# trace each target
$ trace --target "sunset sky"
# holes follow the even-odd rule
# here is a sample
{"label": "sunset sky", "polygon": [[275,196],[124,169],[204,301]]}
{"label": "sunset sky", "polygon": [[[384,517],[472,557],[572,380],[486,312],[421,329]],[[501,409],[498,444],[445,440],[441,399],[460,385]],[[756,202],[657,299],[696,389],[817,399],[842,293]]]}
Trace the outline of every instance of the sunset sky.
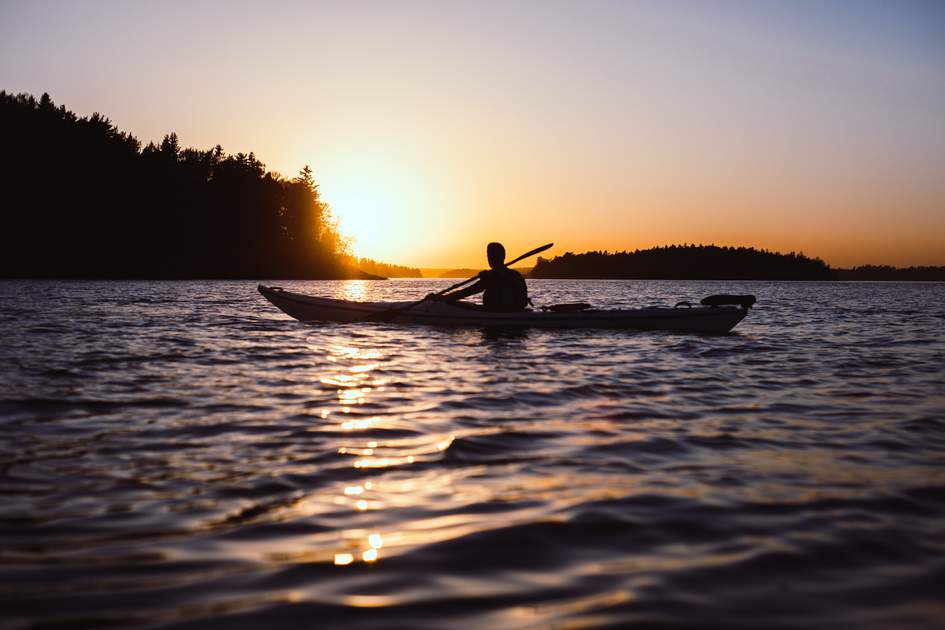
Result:
{"label": "sunset sky", "polygon": [[945,265],[945,1],[685,2],[257,2],[18,2],[0,1],[0,90],[48,94],[81,116],[99,111],[146,143],[175,130],[183,145],[206,148],[219,143],[229,152],[252,151],[271,169],[291,177],[307,163],[359,255],[416,266],[482,266],[486,241],[503,240],[512,256],[548,241],[558,244],[549,254],[596,249],[631,249],[671,243],[713,243],[801,251],[838,266],[868,263]]}

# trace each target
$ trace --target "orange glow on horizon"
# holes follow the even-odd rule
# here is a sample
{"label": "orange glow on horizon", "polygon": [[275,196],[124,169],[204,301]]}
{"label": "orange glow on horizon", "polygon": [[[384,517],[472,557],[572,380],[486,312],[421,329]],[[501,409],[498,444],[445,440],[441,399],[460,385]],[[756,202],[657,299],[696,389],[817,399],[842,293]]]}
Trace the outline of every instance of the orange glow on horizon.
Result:
{"label": "orange glow on horizon", "polygon": [[[341,232],[354,238],[354,254],[381,261],[417,267],[485,268],[485,245],[494,239],[504,243],[510,258],[549,240],[557,244],[544,257],[595,250],[618,251],[686,243],[752,247],[785,253],[793,251],[822,259],[835,268],[868,264],[915,265],[945,265],[945,213],[934,211],[935,204],[913,195],[915,206],[921,211],[908,223],[859,191],[834,189],[820,196],[807,190],[807,198],[772,190],[760,195],[752,191],[740,192],[736,184],[724,193],[649,190],[641,184],[635,191],[619,191],[612,199],[590,199],[597,205],[581,207],[578,202],[533,195],[537,182],[510,182],[503,197],[465,190],[450,197],[441,194],[443,212],[432,212],[423,176],[389,172],[371,166],[358,175],[356,170],[347,171],[341,185],[324,185],[323,195],[339,218]],[[538,259],[532,258],[520,264],[530,266]]]}
{"label": "orange glow on horizon", "polygon": [[176,131],[183,146],[206,149],[220,143],[228,153],[252,152],[271,169],[291,178],[306,163],[358,255],[415,267],[483,267],[485,243],[498,239],[513,257],[547,241],[557,243],[546,258],[570,251],[621,250],[687,243],[746,246],[820,257],[835,268],[866,264],[945,265],[945,84],[941,8],[935,3],[881,3],[866,10],[852,3],[435,3],[321,3],[295,2],[269,12],[231,11],[223,22],[214,3],[161,7],[152,3],[115,3],[106,11],[88,11],[84,3],[60,3],[52,13],[46,3],[22,2],[4,4],[4,23],[14,25],[0,41],[0,69],[6,90],[49,94],[80,116],[100,112],[145,143]]}

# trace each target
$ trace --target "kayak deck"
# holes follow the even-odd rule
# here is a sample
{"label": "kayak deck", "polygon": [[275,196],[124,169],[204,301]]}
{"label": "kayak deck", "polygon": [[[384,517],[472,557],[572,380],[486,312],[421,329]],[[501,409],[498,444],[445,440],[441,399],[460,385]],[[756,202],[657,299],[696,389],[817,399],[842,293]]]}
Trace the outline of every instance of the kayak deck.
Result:
{"label": "kayak deck", "polygon": [[[726,334],[747,315],[747,309],[731,306],[698,306],[686,308],[652,308],[617,310],[584,310],[576,312],[527,311],[506,313],[486,311],[439,301],[430,300],[397,314],[390,319],[390,323],[448,326],[484,327],[586,328],[683,331]],[[259,285],[258,290],[271,303],[289,316],[304,322],[363,322],[372,315],[408,305],[413,302],[360,302],[312,296],[286,291],[278,287]]]}

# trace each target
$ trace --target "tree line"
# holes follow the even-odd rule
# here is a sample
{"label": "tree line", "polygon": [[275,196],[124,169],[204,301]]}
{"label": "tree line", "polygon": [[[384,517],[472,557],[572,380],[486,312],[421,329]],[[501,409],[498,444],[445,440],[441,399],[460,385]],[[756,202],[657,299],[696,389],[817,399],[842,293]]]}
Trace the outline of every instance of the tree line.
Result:
{"label": "tree line", "polygon": [[368,274],[393,278],[402,277],[408,277],[417,278],[422,277],[421,269],[411,267],[380,262],[370,258],[347,256],[342,260],[351,267],[356,268]]}
{"label": "tree line", "polygon": [[[353,257],[307,165],[292,179],[271,171],[252,153],[227,154],[220,145],[208,149],[182,148],[174,132],[147,146],[100,114],[83,117],[54,104],[47,93],[42,98],[0,91],[0,131],[5,155],[0,173],[3,202],[0,214],[0,277],[191,278],[358,278],[356,267],[374,275],[419,277],[421,270]],[[536,278],[758,279],[789,280],[945,280],[944,267],[916,267],[905,269],[869,265],[846,270],[834,270],[819,259],[796,253],[782,254],[753,248],[706,245],[675,245],[635,251],[571,253],[549,260],[540,259],[529,275]]]}
{"label": "tree line", "polygon": [[793,252],[785,254],[747,247],[726,247],[687,244],[657,247],[641,250],[614,252],[594,251],[578,254],[569,252],[549,260],[540,257],[529,275],[530,278],[673,279],[738,280],[828,280],[836,278],[834,273],[824,261]]}
{"label": "tree line", "polygon": [[540,257],[529,278],[676,279],[735,280],[841,280],[882,281],[945,281],[945,267],[926,266],[902,268],[887,266],[866,265],[847,269],[834,269],[818,258],[810,258],[801,253],[790,252],[786,254],[746,247],[721,247],[714,245],[683,244],[639,250],[615,252],[593,251],[579,254],[567,253],[549,260]]}
{"label": "tree line", "polygon": [[83,118],[54,103],[46,93],[40,98],[0,91],[0,131],[6,156],[2,170],[3,209],[0,219],[0,275],[6,277],[193,278],[338,278],[352,275],[346,266],[347,244],[320,193],[308,165],[292,179],[271,171],[252,153],[227,154],[220,145],[206,150],[181,147],[175,133],[167,134],[159,144],[141,142],[98,113]]}
{"label": "tree line", "polygon": [[945,266],[912,266],[905,268],[899,268],[882,265],[864,265],[846,269],[837,269],[836,272],[838,280],[882,281],[945,281]]}

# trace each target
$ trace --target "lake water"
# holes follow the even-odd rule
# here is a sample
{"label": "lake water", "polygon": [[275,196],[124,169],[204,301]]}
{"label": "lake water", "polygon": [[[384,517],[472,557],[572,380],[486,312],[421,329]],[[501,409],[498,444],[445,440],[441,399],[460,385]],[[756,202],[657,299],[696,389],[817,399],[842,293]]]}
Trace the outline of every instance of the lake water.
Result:
{"label": "lake water", "polygon": [[[719,292],[754,293],[760,302],[730,336],[580,330],[505,332],[370,324],[307,326],[290,319],[263,300],[252,282],[1,282],[0,304],[0,627],[197,627],[211,622],[228,627],[580,627],[641,625],[791,628],[941,628],[945,622],[945,284],[580,281],[529,281],[535,303],[585,300],[601,306],[667,305]],[[286,282],[286,289],[358,299],[408,299],[448,285],[450,280],[396,280],[387,282]]]}

